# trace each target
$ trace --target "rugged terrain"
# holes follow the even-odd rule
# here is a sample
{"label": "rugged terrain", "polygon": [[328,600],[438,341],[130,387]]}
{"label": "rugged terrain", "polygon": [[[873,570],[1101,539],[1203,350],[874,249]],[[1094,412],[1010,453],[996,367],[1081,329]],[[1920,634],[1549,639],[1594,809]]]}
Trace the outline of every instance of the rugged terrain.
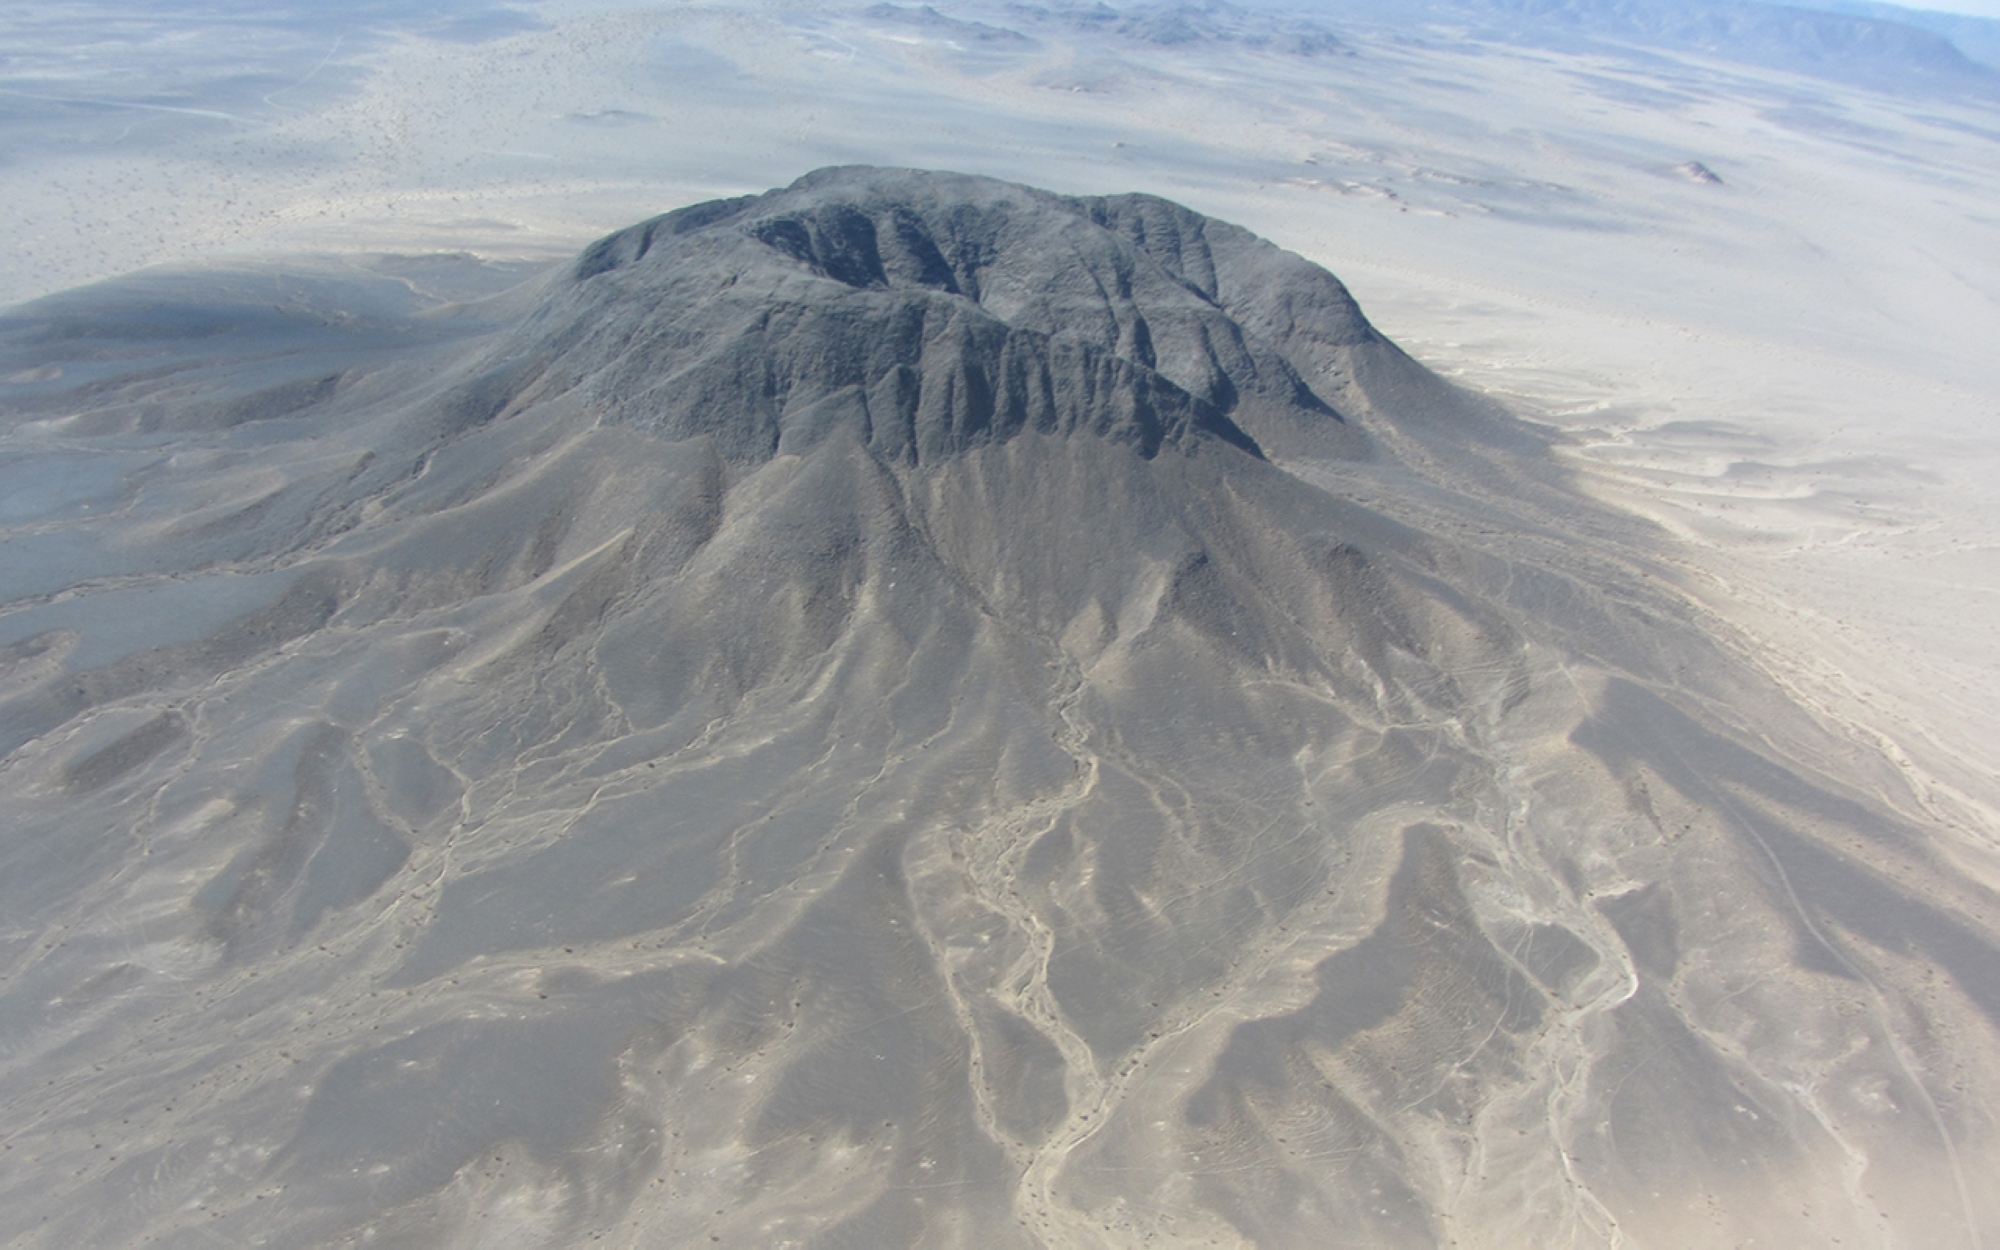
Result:
{"label": "rugged terrain", "polygon": [[1239,229],[1144,195],[1077,199],[962,175],[842,167],[764,195],[695,205],[614,234],[563,267],[497,294],[451,263],[137,278],[24,306],[0,325],[9,393],[0,727],[5,985],[0,997],[0,1229],[19,1244],[735,1245],[1467,1245],[1972,1244],[1993,1221],[2000,913],[1976,863],[1932,826],[1899,772],[1798,709],[1675,582],[1665,535],[1576,491],[1540,430],[1433,376],[1375,331],[1332,275]]}

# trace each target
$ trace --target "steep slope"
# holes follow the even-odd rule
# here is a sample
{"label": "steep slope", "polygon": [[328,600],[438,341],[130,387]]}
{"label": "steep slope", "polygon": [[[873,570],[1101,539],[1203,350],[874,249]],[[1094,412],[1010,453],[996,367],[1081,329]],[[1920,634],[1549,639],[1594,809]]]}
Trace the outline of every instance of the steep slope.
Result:
{"label": "steep slope", "polygon": [[[1569,493],[1537,432],[1432,377],[1376,333],[1332,276],[1240,230],[1145,196],[1074,199],[958,175],[841,168],[762,196],[691,207],[619,233],[518,292],[424,311],[372,306],[329,279],[273,310],[258,279],[27,308],[4,329],[17,389],[5,651],[3,1105],[16,1167],[0,1183],[0,1227],[21,1244],[335,1244],[1270,1245],[1676,1245],[1831,1237],[1969,1245],[1992,1152],[2000,982],[1994,903],[1881,762],[1820,732],[1673,591],[1647,531]],[[175,338],[191,300],[228,334]]]}

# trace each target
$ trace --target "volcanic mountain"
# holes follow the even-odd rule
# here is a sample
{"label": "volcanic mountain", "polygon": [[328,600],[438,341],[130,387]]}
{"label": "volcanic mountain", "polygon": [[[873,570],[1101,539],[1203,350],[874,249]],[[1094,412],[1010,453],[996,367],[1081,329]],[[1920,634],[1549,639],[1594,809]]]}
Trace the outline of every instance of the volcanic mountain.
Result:
{"label": "volcanic mountain", "polygon": [[1240,229],[1145,195],[1074,198],[962,175],[847,167],[643,222],[508,292],[438,299],[450,262],[142,277],[16,309],[0,327],[10,399],[0,722],[5,988],[0,997],[0,1225],[12,1244],[730,1245],[881,1246],[1961,1244],[1991,1219],[2000,1011],[2000,909],[1889,762],[1826,730],[1763,675],[1745,641],[1693,605],[1664,536],[1582,495],[1540,430],[1430,374],[1373,329],[1335,277]]}

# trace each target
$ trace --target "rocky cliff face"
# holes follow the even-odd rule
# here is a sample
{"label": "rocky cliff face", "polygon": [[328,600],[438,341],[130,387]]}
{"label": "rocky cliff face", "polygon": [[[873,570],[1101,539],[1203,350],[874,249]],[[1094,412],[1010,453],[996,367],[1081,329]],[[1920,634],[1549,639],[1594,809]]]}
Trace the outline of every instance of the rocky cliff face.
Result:
{"label": "rocky cliff face", "polygon": [[[778,193],[693,206],[625,230],[590,248],[532,318],[514,357],[540,366],[524,394],[578,394],[596,416],[673,439],[709,435],[726,458],[743,464],[810,449],[835,428],[849,428],[883,461],[906,467],[1005,440],[1022,431],[1059,435],[1080,430],[1133,443],[1147,454],[1197,433],[1252,449],[1257,433],[1356,455],[1362,440],[1330,403],[1349,398],[1355,363],[1399,356],[1370,326],[1333,276],[1238,229],[1144,195],[1078,201],[970,176],[845,169],[821,171]],[[1325,397],[1300,376],[1294,357],[1314,372]]]}
{"label": "rocky cliff face", "polygon": [[[8,350],[44,373],[23,385],[13,437],[50,491],[19,525],[4,616],[9,987],[0,1001],[8,1140],[36,1165],[5,1181],[0,1225],[28,1244],[368,1239],[377,1244],[1131,1245],[1719,1244],[1726,1239],[1952,1235],[1978,1200],[1958,1182],[1989,1147],[1999,989],[1992,895],[1948,870],[1890,770],[1818,730],[1671,589],[1648,532],[1570,493],[1536,432],[1429,375],[1375,332],[1334,277],[1240,230],[1145,196],[1075,199],[958,175],[845,168],[635,225],[513,295],[429,312],[376,306],[327,279],[274,310],[250,279],[86,297],[17,314]],[[228,335],[175,338],[158,309],[199,299]]]}

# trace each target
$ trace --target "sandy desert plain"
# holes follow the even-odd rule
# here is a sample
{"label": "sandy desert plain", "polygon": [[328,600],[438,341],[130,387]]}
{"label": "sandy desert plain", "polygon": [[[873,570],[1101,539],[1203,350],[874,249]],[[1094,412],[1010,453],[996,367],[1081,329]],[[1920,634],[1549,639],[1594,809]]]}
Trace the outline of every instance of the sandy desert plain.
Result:
{"label": "sandy desert plain", "polygon": [[[9,720],[0,772],[0,1237],[19,1245],[941,1245],[1982,1246],[2000,1235],[2000,285],[2000,72],[1916,45],[1833,45],[1751,23],[1743,47],[1585,20],[1617,6],[1331,4],[1313,8],[383,2],[340,6],[17,4],[0,11],[0,412],[0,637]],[[299,607],[329,589],[279,548],[326,518],[293,497],[362,467],[383,427],[81,425],[46,405],[183,369],[197,401],[208,359],[251,374],[318,351],[361,376],[407,342],[440,355],[513,323],[591,240],[674,207],[765,191],[835,164],[961,171],[1083,197],[1142,191],[1245,228],[1337,274],[1376,327],[1421,362],[1545,431],[1599,574],[1671,636],[1695,719],[1816,786],[1788,829],[1829,822],[1850,864],[1810,887],[1758,833],[1789,800],[1721,766],[1708,802],[1656,775],[1575,765],[1616,666],[1554,617],[1517,622],[1528,689],[1492,742],[1449,743],[1492,775],[1357,813],[1340,872],[1273,860],[1335,903],[1157,899],[1163,880],[1237,871],[1200,833],[1125,884],[1201,998],[1092,1024],[1066,996],[1172,985],[1135,955],[1063,974],[1057,921],[1118,927],[1080,900],[1119,858],[1050,864],[1026,835],[1061,828],[1076,782],[1022,777],[951,810],[1018,836],[985,862],[915,812],[957,789],[917,775],[894,687],[817,688],[657,746],[632,712],[590,742],[551,665],[515,703],[478,684],[539,629],[631,507],[680,508],[677,461],[544,431],[484,452],[502,483],[539,447],[554,466],[518,499],[566,518],[536,579],[397,631]],[[1439,877],[1427,924],[1508,962],[1562,1026],[1451,1019],[1516,1040],[1428,1052],[1421,1032],[1312,1047],[1309,987]],[[855,835],[792,865],[731,868],[672,917],[627,898],[645,872],[700,873],[573,834],[643,798],[652,748],[693,811],[715,761],[833,794],[712,817],[735,834],[821,820]],[[1502,477],[1443,502],[1301,453],[1293,475],[1493,563],[1551,561],[1507,533]],[[973,886],[1043,873],[1037,901],[993,906],[1024,953],[984,991],[1015,1013],[980,1021],[934,879],[949,849]],[[944,990],[898,998],[928,975],[876,930],[811,931],[812,907],[869,908],[845,884],[889,831],[911,848],[881,924],[925,926]],[[1159,749],[1188,771],[1181,800],[1157,777],[1127,796],[1187,832],[1218,821],[1195,730]],[[1097,777],[1114,756],[1092,733],[1085,679],[1048,690],[1046,736]],[[376,820],[377,879],[327,884],[300,862],[354,821]],[[896,1108],[876,1130],[787,1102],[815,1079],[845,1082]],[[1328,796],[1310,778],[1236,796],[1272,829]],[[1748,852],[1627,847],[1638,810]],[[1356,779],[1353,738],[1297,731],[1283,768],[1320,751],[1333,789]],[[838,944],[866,963],[865,1009],[818,1004]],[[903,1015],[910,1066],[887,1078],[850,1055]],[[171,681],[84,688],[134,657],[180,667]],[[950,1140],[957,1113],[993,1140],[947,1147],[894,1123],[905,1113]],[[313,558],[417,562],[392,543],[344,555],[331,529]],[[513,716],[554,718],[547,743],[496,742]],[[1292,1093],[1314,1063],[1337,1110]],[[1215,758],[1256,767],[1254,725]],[[404,505],[355,501],[357,534]],[[1931,918],[1869,924],[1892,896]],[[1062,642],[1089,670],[1120,644]],[[321,841],[285,851],[285,831],[313,818]],[[1398,1047],[1433,1085],[1397,1084]],[[344,669],[343,627],[375,649]],[[1656,1123],[1663,1159],[1632,1144]]]}

